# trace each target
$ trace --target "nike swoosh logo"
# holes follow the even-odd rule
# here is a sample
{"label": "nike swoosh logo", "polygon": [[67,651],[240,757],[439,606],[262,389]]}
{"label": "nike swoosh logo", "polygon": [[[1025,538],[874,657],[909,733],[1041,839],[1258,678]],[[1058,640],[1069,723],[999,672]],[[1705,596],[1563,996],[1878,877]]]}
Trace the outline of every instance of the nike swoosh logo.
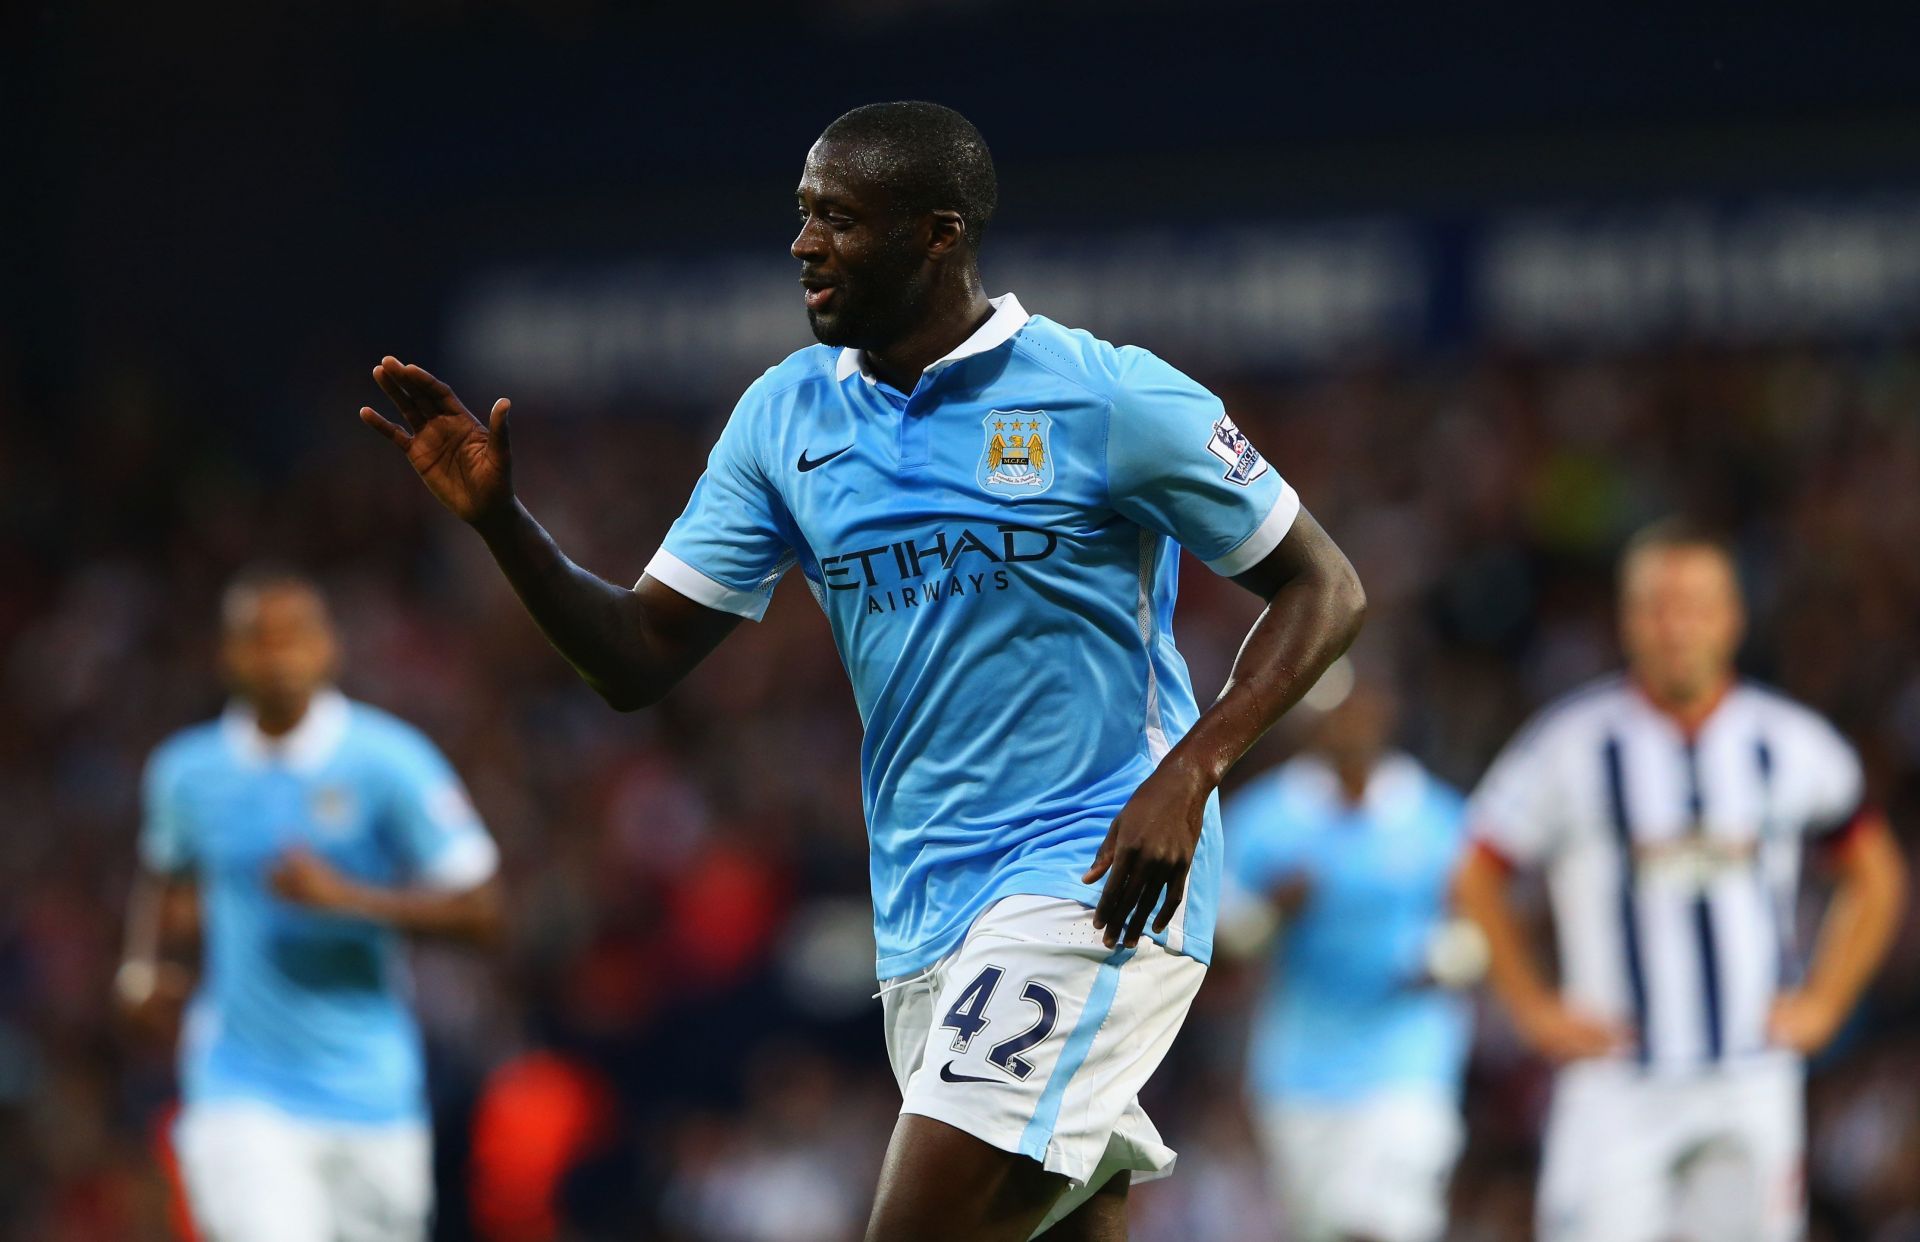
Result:
{"label": "nike swoosh logo", "polygon": [[804,447],[798,459],[798,469],[802,472],[808,472],[823,465],[849,450],[853,446],[849,445],[816,459],[809,459]]}
{"label": "nike swoosh logo", "polygon": [[940,1078],[944,1081],[952,1083],[985,1082],[997,1082],[1001,1080],[989,1077],[980,1077],[958,1074],[954,1073],[952,1069],[953,1062],[949,1061],[942,1066],[939,1072]]}

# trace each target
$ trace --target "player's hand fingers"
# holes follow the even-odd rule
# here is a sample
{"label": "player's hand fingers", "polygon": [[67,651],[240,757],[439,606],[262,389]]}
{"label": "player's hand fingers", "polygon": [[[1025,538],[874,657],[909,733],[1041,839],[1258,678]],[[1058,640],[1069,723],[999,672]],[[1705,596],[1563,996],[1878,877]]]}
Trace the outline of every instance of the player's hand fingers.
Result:
{"label": "player's hand fingers", "polygon": [[1122,942],[1127,948],[1136,945],[1155,909],[1159,904],[1166,887],[1166,876],[1161,866],[1154,866],[1149,871],[1148,879],[1141,887],[1126,921]]}
{"label": "player's hand fingers", "polygon": [[1111,827],[1099,847],[1092,864],[1083,875],[1082,882],[1088,884],[1096,882],[1112,868],[1115,852],[1115,838]]}
{"label": "player's hand fingers", "polygon": [[1095,927],[1108,930],[1107,942],[1110,946],[1117,937],[1119,926],[1137,895],[1138,884],[1144,879],[1136,862],[1129,854],[1116,858],[1115,866],[1109,871],[1094,916]]}
{"label": "player's hand fingers", "polygon": [[363,406],[358,413],[361,421],[404,450],[413,436],[405,429],[387,419],[371,408]]}
{"label": "player's hand fingers", "polygon": [[1158,916],[1154,919],[1153,930],[1157,933],[1165,933],[1184,898],[1184,894],[1189,868],[1183,865],[1177,871],[1166,887],[1166,895]]}
{"label": "player's hand fingers", "polygon": [[1138,858],[1134,858],[1126,869],[1125,884],[1116,894],[1113,906],[1104,922],[1106,945],[1111,948],[1121,944],[1129,932],[1128,923],[1132,918],[1145,890],[1150,888],[1157,892],[1158,886],[1151,868]]}
{"label": "player's hand fingers", "polygon": [[374,368],[373,377],[376,383],[392,402],[410,427],[417,432],[429,416],[429,412],[421,407],[415,395],[402,380],[400,363],[390,357]]}
{"label": "player's hand fingers", "polygon": [[409,389],[413,391],[424,406],[435,412],[444,413],[469,413],[450,387],[423,368],[409,363],[404,369],[403,377]]}
{"label": "player's hand fingers", "polygon": [[500,398],[493,404],[489,419],[489,433],[497,456],[504,461],[510,456],[509,412],[511,407],[510,399]]}

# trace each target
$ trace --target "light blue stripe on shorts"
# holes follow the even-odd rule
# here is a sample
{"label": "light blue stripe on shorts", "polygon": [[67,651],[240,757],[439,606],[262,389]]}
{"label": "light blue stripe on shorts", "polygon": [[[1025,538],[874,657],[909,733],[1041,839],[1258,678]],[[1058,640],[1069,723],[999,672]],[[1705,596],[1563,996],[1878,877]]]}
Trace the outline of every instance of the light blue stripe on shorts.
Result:
{"label": "light blue stripe on shorts", "polygon": [[1023,1132],[1018,1147],[1018,1153],[1044,1163],[1046,1151],[1053,1135],[1064,1096],[1073,1077],[1083,1065],[1098,1032],[1108,1016],[1117,990],[1121,967],[1137,953],[1135,948],[1119,947],[1102,962],[1082,1012],[1067,1040],[1030,1121]]}

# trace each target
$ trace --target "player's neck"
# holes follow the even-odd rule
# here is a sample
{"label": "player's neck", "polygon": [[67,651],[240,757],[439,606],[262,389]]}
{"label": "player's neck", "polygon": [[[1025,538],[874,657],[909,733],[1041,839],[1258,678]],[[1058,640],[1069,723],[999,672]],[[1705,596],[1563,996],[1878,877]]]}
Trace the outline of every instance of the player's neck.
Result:
{"label": "player's neck", "polygon": [[1697,689],[1677,689],[1673,687],[1658,687],[1652,682],[1636,675],[1632,681],[1644,699],[1690,737],[1696,735],[1725,699],[1735,682],[1732,674],[1725,674]]}
{"label": "player's neck", "polygon": [[885,349],[865,351],[866,366],[875,376],[899,391],[911,393],[925,369],[960,346],[992,316],[994,309],[976,278],[958,282],[951,290],[936,291],[933,303],[920,325]]}
{"label": "player's neck", "polygon": [[1335,759],[1334,770],[1344,800],[1350,806],[1359,806],[1364,802],[1377,764],[1377,756],[1365,755],[1353,755]]}
{"label": "player's neck", "polygon": [[254,701],[249,704],[253,710],[256,728],[267,737],[278,739],[292,733],[306,717],[311,706],[312,695],[297,700],[273,703]]}

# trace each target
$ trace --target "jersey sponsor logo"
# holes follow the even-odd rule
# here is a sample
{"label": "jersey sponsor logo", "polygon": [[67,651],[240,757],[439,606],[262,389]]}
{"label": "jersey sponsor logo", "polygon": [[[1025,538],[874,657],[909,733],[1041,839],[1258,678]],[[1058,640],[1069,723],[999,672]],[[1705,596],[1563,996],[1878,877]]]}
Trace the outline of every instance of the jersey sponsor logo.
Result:
{"label": "jersey sponsor logo", "polygon": [[817,458],[810,459],[805,448],[800,451],[797,467],[800,472],[809,472],[829,462],[848,451],[852,446],[848,445]]}
{"label": "jersey sponsor logo", "polygon": [[1631,847],[1636,876],[1640,883],[1654,889],[1689,894],[1708,892],[1717,879],[1730,875],[1742,875],[1750,872],[1758,851],[1757,840],[1709,836],[1704,828],[1696,826],[1688,835],[1672,839],[1635,841]]}
{"label": "jersey sponsor logo", "polygon": [[1250,441],[1237,427],[1229,416],[1223,414],[1212,426],[1207,450],[1228,466],[1224,478],[1228,481],[1244,487],[1267,472],[1269,466]]}
{"label": "jersey sponsor logo", "polygon": [[1011,524],[998,524],[984,533],[965,527],[821,558],[820,564],[821,585],[829,592],[866,591],[864,612],[876,615],[943,603],[955,599],[1010,590],[1019,565],[1049,559],[1059,547],[1059,537],[1042,529]]}
{"label": "jersey sponsor logo", "polygon": [[1051,419],[1045,412],[1029,410],[992,410],[983,420],[983,449],[976,475],[979,485],[989,493],[1008,498],[1037,495],[1049,489],[1055,479],[1057,454],[1053,443]]}

